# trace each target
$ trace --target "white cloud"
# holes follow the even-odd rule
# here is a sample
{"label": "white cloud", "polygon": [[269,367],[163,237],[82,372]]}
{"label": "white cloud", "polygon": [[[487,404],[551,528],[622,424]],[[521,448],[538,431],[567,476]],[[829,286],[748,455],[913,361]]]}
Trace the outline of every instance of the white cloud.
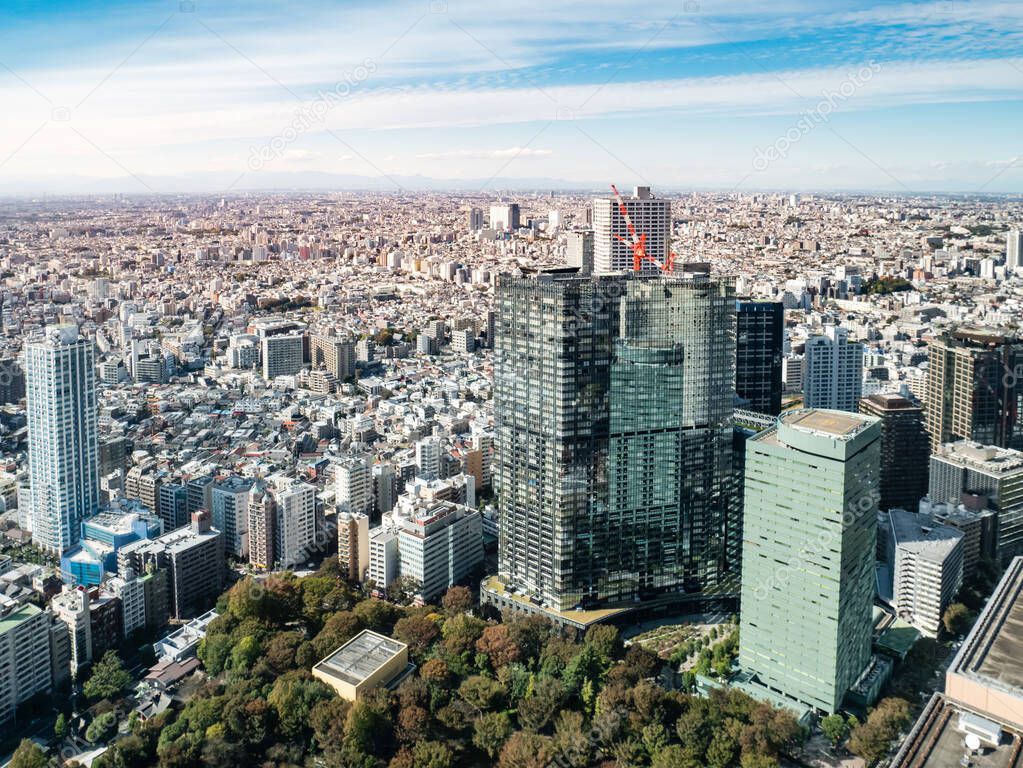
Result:
{"label": "white cloud", "polygon": [[552,150],[515,146],[502,149],[480,150],[465,149],[442,152],[431,152],[418,154],[417,158],[426,159],[459,158],[482,159],[545,157],[553,154]]}

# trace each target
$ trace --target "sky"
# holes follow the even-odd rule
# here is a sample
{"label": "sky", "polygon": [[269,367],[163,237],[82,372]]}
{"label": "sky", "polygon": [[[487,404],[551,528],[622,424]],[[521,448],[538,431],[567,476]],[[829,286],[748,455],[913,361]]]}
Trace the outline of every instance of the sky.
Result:
{"label": "sky", "polygon": [[325,183],[398,189],[427,185],[488,189],[530,184],[568,186],[649,184],[670,189],[1019,193],[1023,190],[1023,2],[1016,0],[877,1],[777,0],[767,4],[735,0],[520,0],[510,3],[452,0],[381,1],[259,0],[3,0],[0,17],[0,193],[94,190],[133,192],[232,191]]}

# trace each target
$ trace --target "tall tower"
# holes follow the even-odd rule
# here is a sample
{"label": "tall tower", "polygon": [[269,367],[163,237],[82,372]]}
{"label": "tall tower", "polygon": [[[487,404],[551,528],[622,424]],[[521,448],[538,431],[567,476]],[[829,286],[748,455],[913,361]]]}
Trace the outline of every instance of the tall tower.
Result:
{"label": "tall tower", "polygon": [[498,282],[495,363],[495,453],[493,479],[500,509],[499,578],[550,611],[629,602],[666,592],[725,592],[738,566],[739,525],[731,517],[727,494],[731,463],[735,300],[731,282],[703,277],[641,277],[632,273],[593,278],[558,269],[529,278],[501,277]]}
{"label": "tall tower", "polygon": [[1018,275],[1023,269],[1023,231],[1019,228],[1010,229],[1007,235],[1006,260],[1006,266],[1007,270]]}
{"label": "tall tower", "polygon": [[81,520],[97,511],[100,501],[98,466],[97,414],[93,341],[80,336],[76,325],[49,327],[41,341],[26,344],[25,353],[29,447],[29,467],[34,543],[52,553],[61,554],[79,541]]}
{"label": "tall tower", "polygon": [[806,407],[832,409],[856,412],[862,391],[863,347],[861,343],[848,340],[848,330],[835,326],[826,326],[823,334],[807,339],[803,367],[804,403]]}
{"label": "tall tower", "polygon": [[[625,218],[620,212],[617,200],[613,197],[602,197],[593,199],[593,270],[595,274],[607,274],[633,270],[633,251],[629,244],[630,234]],[[649,187],[636,187],[631,197],[623,197],[622,201],[638,233],[646,235],[646,252],[654,259],[663,264],[667,263],[670,251],[671,233],[671,201],[653,197]],[[653,261],[644,260],[639,271],[652,274],[660,270]]]}
{"label": "tall tower", "polygon": [[784,305],[780,302],[740,300],[737,304],[736,325],[736,394],[748,402],[748,409],[761,413],[776,416],[781,412],[783,347],[784,339]]}
{"label": "tall tower", "polygon": [[740,666],[752,676],[753,684],[782,694],[794,702],[831,714],[840,708],[846,692],[870,664],[881,425],[876,417],[830,410],[807,409],[783,414],[776,425],[747,441],[742,568]]}
{"label": "tall tower", "polygon": [[894,393],[876,393],[860,400],[859,412],[880,418],[882,422],[882,432],[879,507],[884,511],[899,508],[906,510],[916,510],[921,498],[927,494],[930,453],[929,436],[924,426],[922,407],[906,398]]}
{"label": "tall tower", "polygon": [[1023,449],[1023,430],[1018,422],[1023,401],[1023,342],[1012,336],[986,330],[960,328],[933,340],[929,346],[929,354],[926,404],[926,422],[934,451],[944,443],[965,439],[1005,448]]}

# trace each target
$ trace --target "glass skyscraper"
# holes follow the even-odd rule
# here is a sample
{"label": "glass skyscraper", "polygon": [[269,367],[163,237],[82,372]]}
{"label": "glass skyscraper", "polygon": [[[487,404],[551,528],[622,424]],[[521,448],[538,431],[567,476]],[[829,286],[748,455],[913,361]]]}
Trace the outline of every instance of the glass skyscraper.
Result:
{"label": "glass skyscraper", "polygon": [[499,577],[514,593],[550,611],[618,605],[669,592],[713,594],[727,588],[738,571],[740,526],[728,497],[731,466],[735,303],[732,283],[703,276],[640,276],[630,273],[589,278],[564,269],[522,278],[503,276],[498,280],[495,361],[495,485],[500,509]]}
{"label": "glass skyscraper", "polygon": [[43,340],[25,344],[25,355],[29,451],[28,455],[33,541],[45,550],[59,555],[79,541],[81,520],[95,512],[99,505],[97,414],[93,341],[79,336],[76,325],[47,327]]}
{"label": "glass skyscraper", "polygon": [[780,414],[783,388],[782,368],[784,333],[784,305],[780,302],[741,300],[737,302],[736,325],[736,394],[748,403],[744,407],[763,414],[776,415]]}

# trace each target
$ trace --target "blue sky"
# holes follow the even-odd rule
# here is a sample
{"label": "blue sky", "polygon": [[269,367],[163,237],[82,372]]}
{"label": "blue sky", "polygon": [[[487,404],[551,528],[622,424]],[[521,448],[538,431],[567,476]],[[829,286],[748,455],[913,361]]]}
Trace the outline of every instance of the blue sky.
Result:
{"label": "blue sky", "polygon": [[0,191],[54,188],[88,179],[120,180],[125,191],[159,191],[176,176],[213,191],[269,186],[289,178],[295,186],[318,172],[395,179],[417,175],[446,179],[556,179],[581,183],[645,183],[672,188],[1021,192],[1023,177],[1023,4],[1012,0],[881,2],[686,0],[485,3],[460,1],[366,2],[151,0],[6,1],[0,8]]}

